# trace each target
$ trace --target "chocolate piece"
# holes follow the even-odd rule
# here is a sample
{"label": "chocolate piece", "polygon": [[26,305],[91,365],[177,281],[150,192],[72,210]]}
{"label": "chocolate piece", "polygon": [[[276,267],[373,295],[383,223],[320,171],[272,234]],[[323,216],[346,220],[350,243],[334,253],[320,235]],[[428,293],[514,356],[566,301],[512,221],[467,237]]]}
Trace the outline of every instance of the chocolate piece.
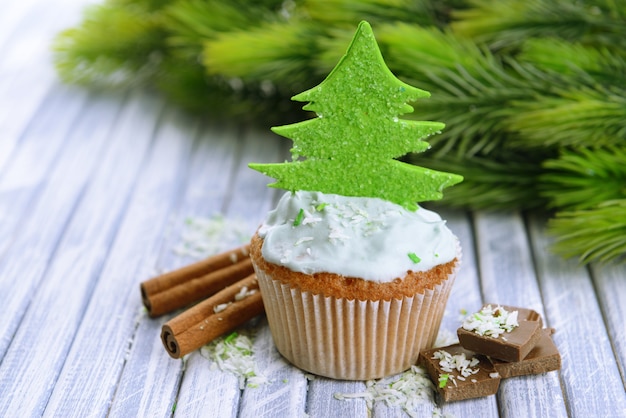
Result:
{"label": "chocolate piece", "polygon": [[492,363],[502,378],[543,373],[560,369],[561,365],[561,358],[557,348],[550,335],[555,331],[551,328],[542,329],[540,340],[525,358],[519,362],[506,362],[492,358]]}
{"label": "chocolate piece", "polygon": [[419,358],[420,363],[426,368],[438,391],[444,401],[454,401],[480,397],[496,394],[501,379],[490,360],[486,357],[466,349],[459,344],[422,351]]}
{"label": "chocolate piece", "polygon": [[[504,332],[498,336],[480,335],[474,331],[470,331],[461,327],[456,331],[461,345],[469,350],[486,355],[492,358],[510,362],[518,362],[525,358],[528,354],[535,346],[541,337],[541,333],[542,321],[540,316],[536,311],[528,309],[500,305],[503,308],[510,313],[517,311],[517,320],[520,325],[507,332]],[[489,305],[485,304],[481,310],[489,306],[496,307],[497,305]]]}

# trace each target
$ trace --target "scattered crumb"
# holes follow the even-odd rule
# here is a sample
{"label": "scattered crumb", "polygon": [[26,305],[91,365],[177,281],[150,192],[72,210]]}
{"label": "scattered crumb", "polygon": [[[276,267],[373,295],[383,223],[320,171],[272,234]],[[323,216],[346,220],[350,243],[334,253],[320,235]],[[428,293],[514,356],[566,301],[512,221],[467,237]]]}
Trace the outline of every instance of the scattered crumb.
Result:
{"label": "scattered crumb", "polygon": [[235,246],[243,244],[250,241],[251,233],[246,223],[239,220],[226,218],[218,214],[208,218],[190,216],[185,219],[185,227],[181,237],[181,242],[174,247],[173,251],[178,255],[200,259],[225,251]]}
{"label": "scattered crumb", "polygon": [[267,378],[258,372],[253,350],[253,340],[251,332],[233,332],[227,336],[218,338],[202,348],[200,351],[203,356],[215,362],[213,366],[217,366],[221,370],[232,374],[239,378],[239,383],[240,389],[244,389],[245,387],[254,388],[269,382]]}
{"label": "scattered crumb", "polygon": [[359,393],[335,393],[334,397],[339,400],[359,399],[364,399],[368,408],[371,412],[375,402],[385,402],[388,406],[402,408],[410,417],[417,417],[418,405],[429,404],[434,405],[434,386],[427,373],[422,367],[416,366],[412,366],[410,369],[403,373],[391,377],[378,380],[371,380],[366,382],[366,391]]}
{"label": "scattered crumb", "polygon": [[454,415],[450,413],[443,413],[440,408],[436,408],[438,407],[434,408],[432,415],[433,418],[454,418]]}

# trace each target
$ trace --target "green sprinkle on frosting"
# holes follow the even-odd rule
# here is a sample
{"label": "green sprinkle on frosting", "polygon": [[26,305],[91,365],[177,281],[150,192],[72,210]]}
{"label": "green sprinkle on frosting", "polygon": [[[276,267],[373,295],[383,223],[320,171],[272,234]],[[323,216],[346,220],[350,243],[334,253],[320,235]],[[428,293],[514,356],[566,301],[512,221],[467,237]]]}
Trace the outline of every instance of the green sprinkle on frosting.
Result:
{"label": "green sprinkle on frosting", "polygon": [[412,252],[408,254],[408,257],[416,264],[420,262],[421,260],[421,258],[416,255],[416,254]]}
{"label": "green sprinkle on frosting", "polygon": [[324,210],[324,209],[327,205],[327,203],[321,203],[319,204],[318,204],[315,208],[317,212],[320,212]]}
{"label": "green sprinkle on frosting", "polygon": [[317,118],[293,124],[273,128],[273,132],[293,140],[292,161],[273,164],[249,164],[251,168],[277,179],[270,186],[291,191],[306,190],[350,196],[379,198],[393,202],[413,211],[418,210],[417,202],[442,199],[442,189],[463,181],[459,175],[436,171],[402,162],[396,159],[412,152],[424,152],[431,146],[422,139],[443,130],[444,123],[399,119],[401,115],[411,113],[414,108],[407,103],[431,96],[428,92],[411,86],[397,79],[386,66],[369,23],[362,21],[345,55],[321,84],[293,97],[294,101],[309,102],[302,109],[316,112]]}
{"label": "green sprinkle on frosting", "polygon": [[294,227],[299,226],[302,222],[304,218],[305,214],[304,213],[304,209],[300,209],[293,223],[293,225]]}

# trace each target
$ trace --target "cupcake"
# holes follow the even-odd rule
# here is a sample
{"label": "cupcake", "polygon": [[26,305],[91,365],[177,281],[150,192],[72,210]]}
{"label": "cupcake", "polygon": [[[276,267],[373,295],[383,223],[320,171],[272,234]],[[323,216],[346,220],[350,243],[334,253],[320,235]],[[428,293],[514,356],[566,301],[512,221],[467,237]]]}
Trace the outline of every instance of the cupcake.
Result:
{"label": "cupcake", "polygon": [[249,164],[252,168],[278,180],[270,186],[287,190],[275,210],[271,211],[252,239],[251,256],[258,279],[271,332],[279,352],[293,364],[311,373],[339,379],[359,380],[376,378],[404,371],[416,362],[421,349],[432,347],[461,258],[458,241],[437,214],[419,206],[418,202],[442,198],[442,189],[463,180],[460,176],[415,166],[396,160],[408,152],[424,152],[430,146],[422,139],[443,129],[442,123],[402,119],[397,116],[414,110],[407,103],[430,95],[395,78],[385,65],[369,24],[362,21],[347,51],[336,67],[321,84],[296,96],[294,100],[309,102],[303,109],[315,111],[318,117],[304,122],[273,128],[274,132],[293,140],[292,161],[278,164]]}
{"label": "cupcake", "polygon": [[460,260],[459,242],[436,213],[422,208],[412,212],[396,204],[377,198],[347,197],[339,195],[300,191],[285,193],[275,209],[270,213],[253,238],[250,253],[259,282],[270,328],[278,351],[288,360],[299,368],[315,374],[339,379],[358,380],[377,378],[404,371],[416,363],[420,350],[433,346]]}

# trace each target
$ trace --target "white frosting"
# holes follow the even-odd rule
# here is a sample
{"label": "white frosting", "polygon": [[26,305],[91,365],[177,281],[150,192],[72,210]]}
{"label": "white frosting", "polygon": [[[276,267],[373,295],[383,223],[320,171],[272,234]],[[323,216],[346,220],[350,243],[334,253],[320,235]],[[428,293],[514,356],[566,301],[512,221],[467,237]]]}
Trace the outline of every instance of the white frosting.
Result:
{"label": "white frosting", "polygon": [[282,197],[276,209],[270,212],[257,233],[264,239],[262,254],[266,261],[286,267],[291,270],[308,274],[327,272],[379,282],[388,282],[400,277],[404,277],[408,271],[426,271],[437,265],[449,262],[455,258],[457,240],[438,214],[420,207],[413,213],[399,205],[377,198],[352,197],[316,192],[299,191],[294,193],[288,192]]}

